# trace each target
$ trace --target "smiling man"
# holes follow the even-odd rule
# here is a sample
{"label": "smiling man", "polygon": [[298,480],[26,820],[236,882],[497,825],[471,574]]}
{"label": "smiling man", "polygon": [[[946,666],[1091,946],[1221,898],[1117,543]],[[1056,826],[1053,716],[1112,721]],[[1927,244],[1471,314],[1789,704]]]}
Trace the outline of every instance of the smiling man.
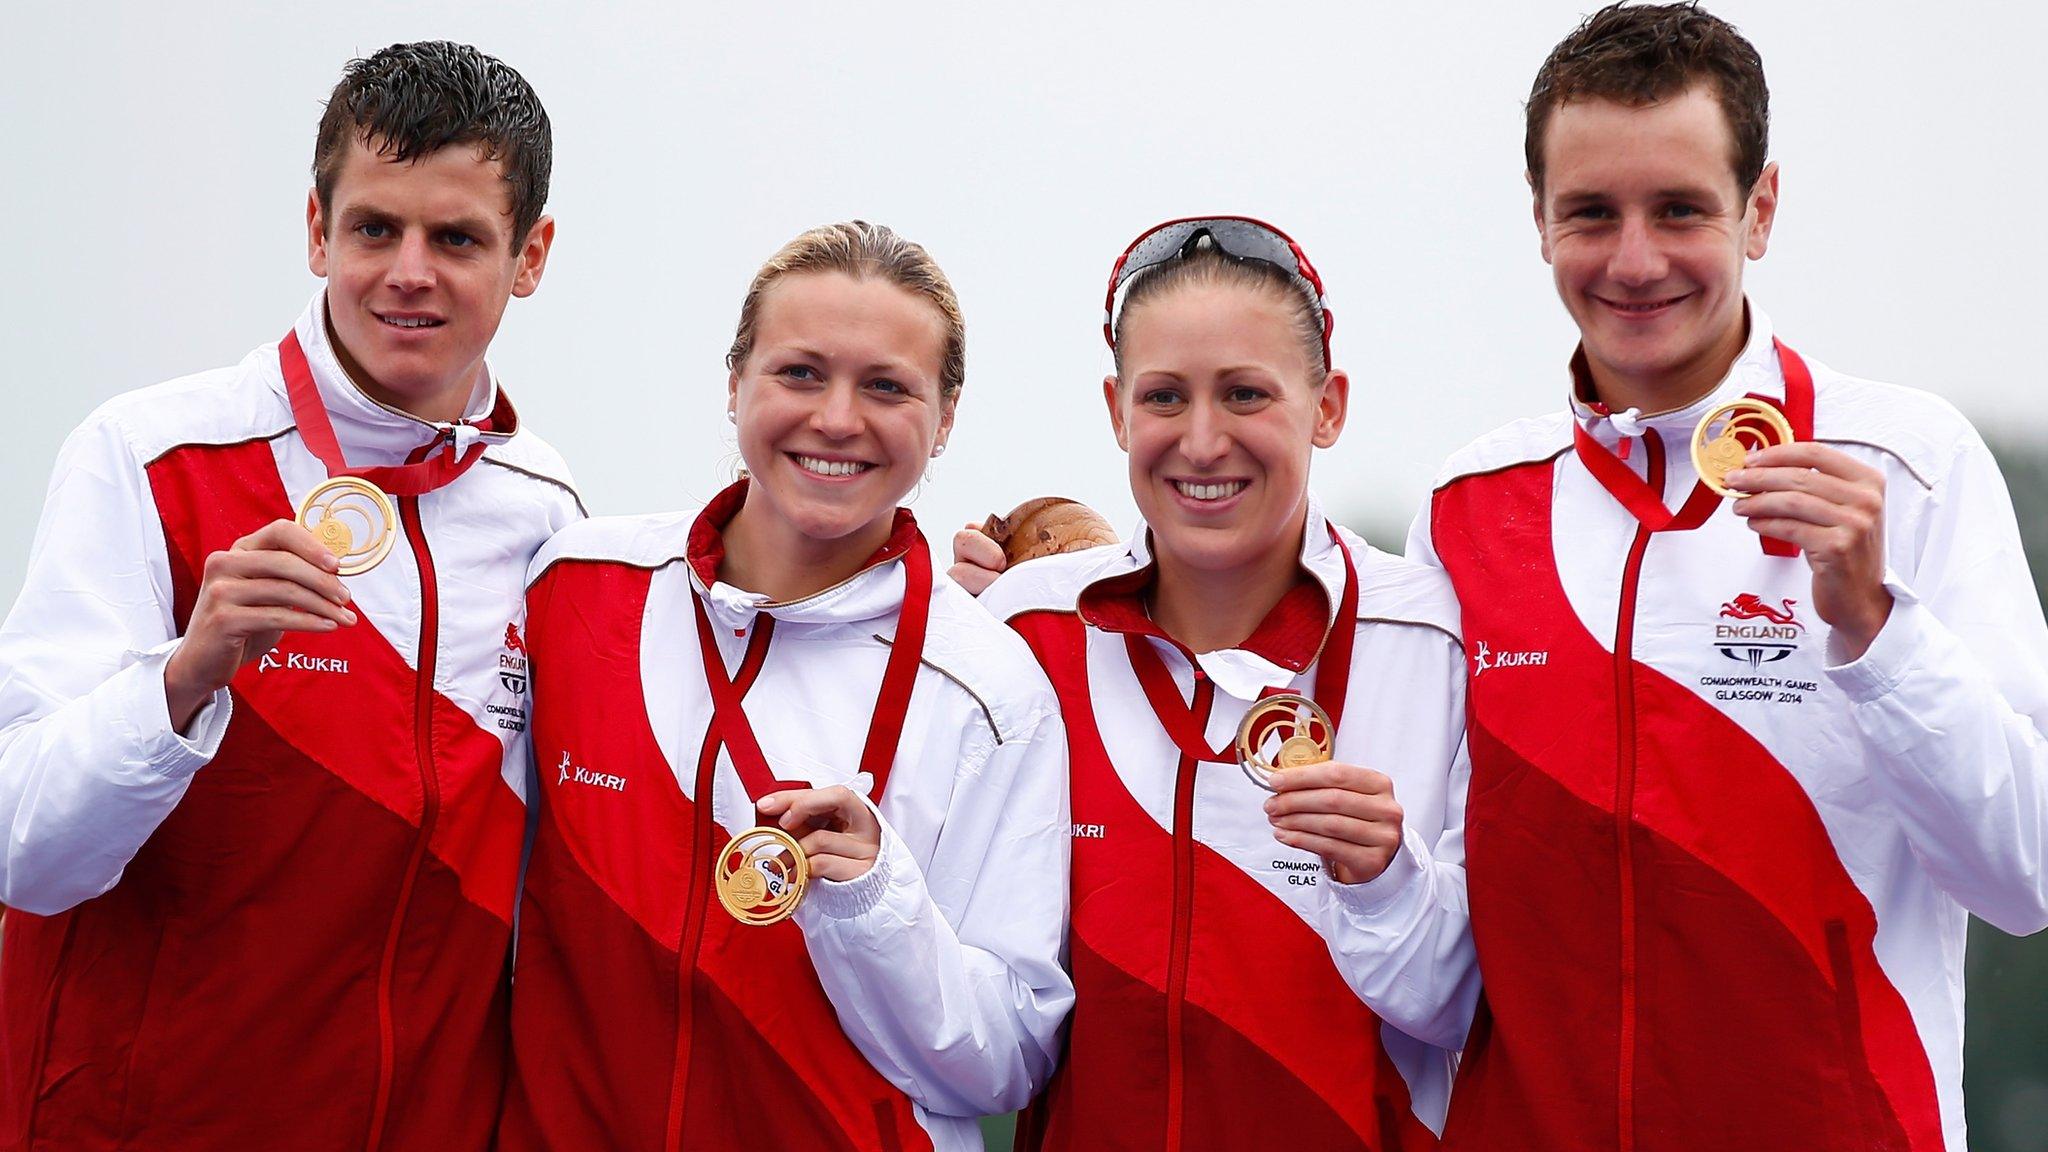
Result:
{"label": "smiling man", "polygon": [[0,633],[0,898],[8,907],[0,965],[0,1149],[483,1149],[488,1145],[504,1082],[506,966],[528,765],[522,578],[531,555],[581,510],[559,457],[518,422],[484,356],[509,300],[537,289],[554,229],[543,213],[552,145],[545,110],[517,72],[465,45],[399,44],[349,65],[321,120],[306,211],[310,269],[327,283],[284,337],[232,366],[121,396],[91,415],[61,449],[21,595]]}
{"label": "smiling man", "polygon": [[[1526,159],[1542,253],[1580,333],[1566,411],[1499,429],[1452,457],[1413,533],[1409,553],[1447,570],[1460,598],[1469,657],[1471,778],[1465,827],[1471,920],[1485,989],[1443,1135],[1446,1149],[1965,1149],[1962,1094],[1963,944],[1968,913],[2020,934],[2048,925],[2048,638],[2001,477],[1976,432],[1950,405],[1924,392],[1852,378],[1799,355],[1743,293],[1744,264],[1767,252],[1781,179],[1767,156],[1768,97],[1758,53],[1731,26],[1689,4],[1603,8],[1556,48],[1538,74],[1527,110]],[[1733,401],[1740,416],[1706,419]]]}

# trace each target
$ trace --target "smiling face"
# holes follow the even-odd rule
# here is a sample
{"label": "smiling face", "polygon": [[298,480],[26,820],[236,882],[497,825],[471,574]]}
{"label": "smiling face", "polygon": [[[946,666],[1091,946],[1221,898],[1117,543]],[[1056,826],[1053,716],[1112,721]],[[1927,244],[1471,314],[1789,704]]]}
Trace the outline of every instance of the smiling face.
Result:
{"label": "smiling face", "polygon": [[1739,187],[1733,169],[1734,142],[1725,115],[1710,89],[1697,85],[1677,97],[1639,107],[1603,99],[1573,100],[1554,109],[1544,137],[1544,187],[1534,207],[1545,259],[1552,267],[1557,290],[1577,325],[1600,398],[1611,406],[1658,411],[1683,406],[1714,388],[1740,351],[1744,338],[1743,261],[1764,256],[1776,207],[1777,169],[1768,165],[1753,190]]}
{"label": "smiling face", "polygon": [[448,421],[459,417],[481,371],[484,356],[511,296],[527,296],[537,288],[553,233],[553,220],[543,217],[525,237],[514,238],[509,194],[499,162],[482,160],[475,149],[457,144],[407,162],[392,162],[357,140],[342,164],[327,209],[314,194],[308,201],[309,268],[327,280],[326,308],[338,355],[356,383],[376,400],[429,420]]}
{"label": "smiling face", "polygon": [[1105,380],[1105,394],[1119,444],[1127,451],[1133,495],[1150,528],[1163,570],[1185,567],[1216,575],[1260,570],[1277,556],[1294,565],[1303,527],[1311,449],[1333,445],[1342,429],[1349,385],[1342,372],[1318,376],[1311,351],[1304,348],[1289,301],[1267,288],[1226,282],[1193,282],[1127,310],[1118,346],[1123,375]]}
{"label": "smiling face", "polygon": [[729,378],[729,402],[737,420],[739,449],[752,480],[742,515],[762,536],[793,552],[837,551],[840,544],[865,556],[886,541],[895,508],[914,486],[951,427],[955,401],[940,394],[946,323],[934,304],[892,283],[832,272],[790,274],[777,280],[762,296],[751,351]]}

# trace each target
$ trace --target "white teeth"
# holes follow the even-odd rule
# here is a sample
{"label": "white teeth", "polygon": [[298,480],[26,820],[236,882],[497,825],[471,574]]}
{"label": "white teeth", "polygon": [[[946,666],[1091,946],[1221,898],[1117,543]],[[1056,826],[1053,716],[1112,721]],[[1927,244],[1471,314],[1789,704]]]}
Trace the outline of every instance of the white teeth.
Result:
{"label": "white teeth", "polygon": [[1194,483],[1179,481],[1172,482],[1180,493],[1192,499],[1206,501],[1220,500],[1235,495],[1249,486],[1247,480],[1213,483]]}
{"label": "white teeth", "polygon": [[388,325],[402,328],[411,329],[438,326],[440,321],[427,318],[404,318],[382,317],[382,322]]}
{"label": "white teeth", "polygon": [[819,458],[796,454],[795,458],[800,467],[809,472],[830,477],[848,476],[867,469],[870,465],[855,461],[830,461]]}

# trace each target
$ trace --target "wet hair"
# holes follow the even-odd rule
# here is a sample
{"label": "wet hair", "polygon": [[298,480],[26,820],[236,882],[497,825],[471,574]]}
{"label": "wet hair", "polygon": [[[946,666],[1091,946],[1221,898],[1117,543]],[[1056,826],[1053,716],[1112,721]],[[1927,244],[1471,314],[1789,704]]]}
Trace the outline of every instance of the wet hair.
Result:
{"label": "wet hair", "polygon": [[1537,73],[1526,108],[1525,161],[1537,196],[1542,196],[1544,176],[1543,144],[1549,119],[1557,107],[1575,100],[1609,100],[1632,106],[1651,105],[1682,94],[1696,85],[1707,85],[1719,103],[1732,134],[1735,149],[1730,161],[1739,188],[1745,195],[1755,186],[1767,162],[1769,117],[1767,88],[1759,52],[1731,25],[1690,2],[1655,5],[1611,4],[1592,14],[1554,48]]}
{"label": "wet hair", "polygon": [[1215,285],[1243,287],[1266,292],[1288,304],[1297,337],[1314,372],[1314,383],[1319,383],[1330,369],[1325,357],[1323,314],[1310,286],[1299,277],[1267,261],[1231,258],[1204,236],[1197,249],[1186,255],[1136,273],[1125,286],[1114,329],[1113,353],[1119,378],[1123,373],[1122,352],[1128,320],[1142,305],[1184,286]]}
{"label": "wet hair", "polygon": [[510,193],[515,251],[542,216],[549,188],[552,153],[551,126],[545,110],[529,84],[516,70],[471,46],[444,40],[391,45],[368,57],[350,61],[327,102],[317,133],[312,174],[323,215],[331,219],[333,189],[350,148],[358,139],[392,162],[411,162],[453,145],[473,145],[484,161],[499,161]]}
{"label": "wet hair", "polygon": [[944,344],[940,378],[942,398],[956,398],[964,385],[965,359],[964,319],[956,294],[942,270],[923,247],[902,237],[886,226],[856,220],[813,228],[787,243],[758,270],[743,300],[735,335],[724,362],[730,371],[739,372],[752,352],[756,337],[761,303],[769,287],[787,276],[811,273],[839,272],[860,280],[877,280],[892,284],[930,303],[938,312],[944,324]]}

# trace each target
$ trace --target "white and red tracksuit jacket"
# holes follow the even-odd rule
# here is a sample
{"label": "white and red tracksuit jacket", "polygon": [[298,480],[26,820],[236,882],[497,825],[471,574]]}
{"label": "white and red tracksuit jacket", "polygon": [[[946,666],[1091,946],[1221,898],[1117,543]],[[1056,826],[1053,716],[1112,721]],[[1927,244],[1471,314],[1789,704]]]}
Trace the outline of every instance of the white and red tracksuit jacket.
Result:
{"label": "white and red tracksuit jacket", "polygon": [[[500,1136],[501,1149],[717,1150],[722,1149],[979,1150],[978,1116],[1020,1108],[1049,1076],[1073,989],[1058,960],[1065,919],[1068,848],[1064,737],[1053,695],[1022,643],[941,574],[894,756],[880,782],[858,770],[905,599],[909,550],[927,547],[904,511],[888,544],[860,574],[813,596],[784,604],[718,581],[722,529],[742,503],[744,483],[727,489],[700,513],[584,521],[555,539],[536,560],[529,602],[541,811],[523,899],[513,994],[514,1075]],[[760,822],[717,730],[697,624],[699,602],[768,764],[778,778],[808,786],[849,785],[877,806],[885,835],[871,871],[844,884],[816,879],[793,918],[768,926],[741,925],[713,894],[712,867],[728,837]]]}
{"label": "white and red tracksuit jacket", "polygon": [[[1441,575],[1378,551],[1329,524],[1311,497],[1300,564],[1304,575],[1241,648],[1193,655],[1151,624],[1143,600],[1155,572],[1142,526],[1129,543],[1031,561],[998,578],[982,602],[1025,636],[1059,693],[1072,759],[1073,883],[1070,961],[1078,994],[1063,1065],[1023,1126],[1020,1146],[1044,1149],[1419,1149],[1436,1145],[1454,1060],[1479,989],[1465,913],[1459,826],[1464,787],[1463,669],[1454,601]],[[1383,876],[1351,887],[1329,881],[1317,856],[1277,842],[1262,806],[1269,795],[1246,778],[1231,752],[1238,723],[1256,699],[1277,689],[1312,694],[1336,716],[1335,758],[1388,773],[1405,814],[1403,844]],[[1340,715],[1321,670],[1342,660],[1340,638],[1350,642]]]}
{"label": "white and red tracksuit jacket", "polygon": [[[67,440],[56,466],[21,595],[0,633],[0,898],[7,906],[0,956],[0,1149],[485,1149],[503,1088],[507,1034],[504,977],[524,819],[525,683],[518,636],[527,559],[580,511],[558,455],[522,430],[493,383],[480,387],[461,439],[486,443],[482,458],[447,487],[399,501],[403,536],[378,568],[346,579],[360,622],[327,634],[291,633],[208,702],[183,734],[170,728],[162,671],[190,616],[207,556],[295,508],[295,501],[328,475],[297,432],[274,345],[232,366],[132,393],[103,405]],[[400,464],[443,431],[371,401],[348,381],[328,345],[318,296],[295,330],[350,467]]]}
{"label": "white and red tracksuit jacket", "polygon": [[[1575,398],[1571,412],[1507,425],[1454,456],[1412,535],[1409,554],[1444,567],[1461,599],[1471,674],[1471,779],[1465,829],[1472,921],[1486,989],[1444,1135],[1448,1149],[1965,1149],[1961,1042],[1966,912],[2018,933],[2048,924],[2048,638],[2001,477],[1976,432],[1946,403],[1921,392],[1853,379],[1775,351],[1769,322],[1753,311],[1750,341],[1716,392],[1679,412],[1612,416]],[[1798,555],[1772,555],[1718,496],[1696,497],[1689,437],[1711,406],[1752,393],[1810,413],[1811,435],[1885,474],[1887,581],[1896,606],[1864,656],[1843,663],[1810,605],[1812,573]]]}

